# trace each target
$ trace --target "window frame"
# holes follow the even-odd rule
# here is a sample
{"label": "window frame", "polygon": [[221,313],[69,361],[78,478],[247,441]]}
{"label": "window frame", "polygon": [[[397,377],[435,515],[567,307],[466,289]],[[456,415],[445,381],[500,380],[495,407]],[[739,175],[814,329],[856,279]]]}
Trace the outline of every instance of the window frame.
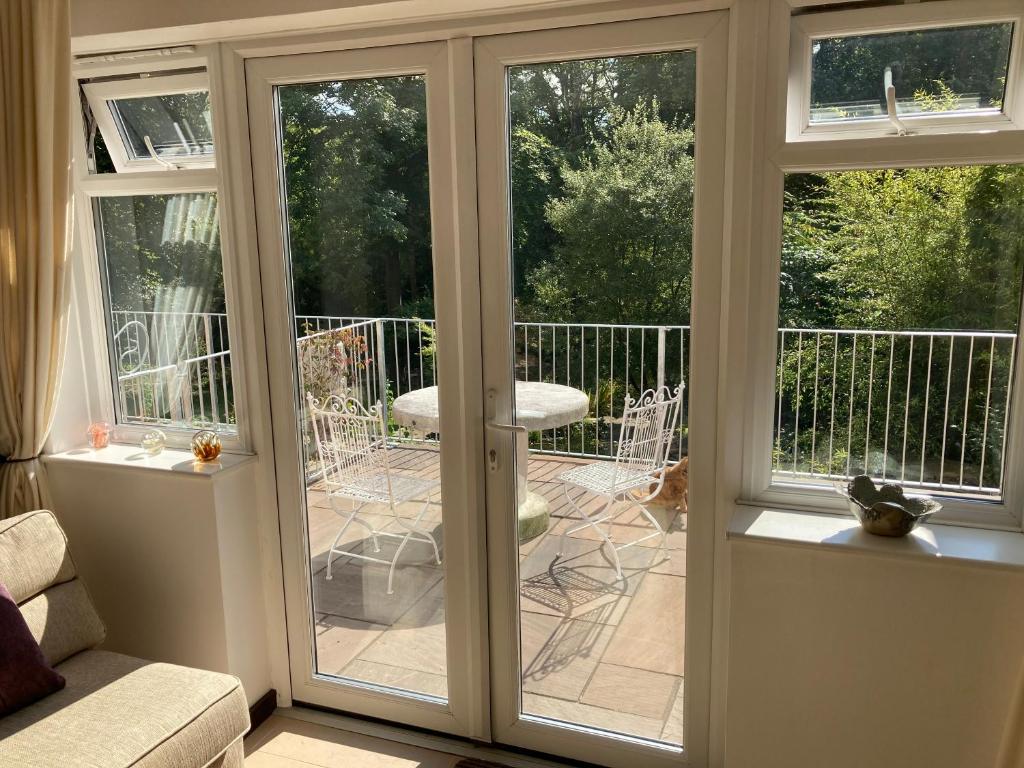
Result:
{"label": "window frame", "polygon": [[[148,97],[205,91],[209,93],[210,86],[208,75],[205,71],[100,81],[81,84],[95,121],[118,174],[151,171],[179,170],[195,168],[216,168],[216,151],[208,156],[177,158],[167,161],[178,168],[172,168],[153,158],[133,158],[127,145],[127,141],[118,126],[110,104],[121,99]],[[211,100],[211,118],[213,108]]]}
{"label": "window frame", "polygon": [[[230,369],[232,398],[235,420],[233,432],[218,432],[225,452],[251,453],[251,440],[248,418],[244,330],[239,310],[240,284],[244,276],[236,275],[233,214],[224,191],[229,170],[213,156],[183,168],[170,168],[151,161],[141,161],[149,167],[136,167],[115,173],[90,172],[85,117],[76,94],[72,108],[73,132],[74,185],[78,236],[74,251],[82,277],[75,289],[85,320],[79,327],[86,366],[92,370],[87,386],[95,387],[98,411],[87,413],[88,420],[106,420],[113,426],[112,442],[137,445],[145,433],[157,428],[166,434],[168,448],[188,449],[196,428],[167,425],[122,423],[119,405],[118,386],[112,364],[113,337],[109,317],[102,235],[98,230],[95,201],[100,198],[199,193],[217,194],[219,237],[223,275],[228,336],[231,341]],[[161,54],[159,58],[108,62],[84,62],[73,65],[73,83],[85,97],[94,113],[96,109],[89,92],[104,99],[119,97],[194,91],[198,82],[209,92],[214,135],[225,135],[223,110],[217,106],[222,95],[213,85],[212,69],[218,65],[215,45],[198,50],[188,47],[179,52]],[[114,75],[151,75],[130,80],[81,82],[86,79]],[[206,71],[179,74],[174,70],[190,69],[205,67]],[[171,91],[158,87],[169,82]]]}
{"label": "window frame", "polygon": [[982,0],[978,2],[958,0],[941,0],[934,2],[792,15],[789,49],[788,89],[784,99],[787,106],[787,141],[893,136],[893,127],[887,118],[811,123],[810,110],[812,67],[811,49],[815,39],[826,37],[849,37],[907,31],[941,29],[1000,23],[1012,24],[1003,107],[1000,113],[983,112],[939,113],[932,115],[901,115],[900,120],[912,134],[918,135],[980,131],[1018,130],[1024,128],[1024,75],[1020,70],[1021,66],[1024,13],[1019,5],[1007,0]]}
{"label": "window frame", "polygon": [[[820,483],[782,480],[772,473],[777,373],[779,300],[783,215],[783,186],[786,173],[913,167],[1024,164],[1024,130],[1005,126],[994,133],[972,126],[899,136],[889,134],[859,135],[844,140],[839,153],[835,135],[795,136],[790,133],[791,54],[794,23],[793,7],[788,0],[772,0],[769,22],[769,65],[765,71],[765,103],[761,182],[753,191],[762,197],[751,224],[756,236],[748,291],[749,311],[738,332],[743,338],[738,343],[746,349],[749,372],[744,387],[743,452],[739,504],[848,515],[845,500]],[[1018,320],[1018,337],[1005,450],[1001,499],[992,501],[943,496],[943,509],[932,518],[932,522],[1021,531],[1024,494],[1024,362],[1020,347],[1024,331],[1024,310]],[[938,2],[894,8],[870,9],[871,13],[911,9],[918,24],[922,7],[935,6],[944,12],[952,4]],[[841,11],[820,15],[846,17],[853,12]],[[942,15],[938,25],[948,22],[948,16]]]}

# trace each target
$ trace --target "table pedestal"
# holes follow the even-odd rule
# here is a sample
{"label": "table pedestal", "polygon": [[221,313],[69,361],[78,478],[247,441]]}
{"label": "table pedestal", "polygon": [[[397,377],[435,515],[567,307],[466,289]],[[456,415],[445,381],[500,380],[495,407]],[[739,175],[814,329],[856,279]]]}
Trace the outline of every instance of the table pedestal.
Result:
{"label": "table pedestal", "polygon": [[546,532],[548,528],[550,519],[548,502],[544,497],[529,490],[527,482],[529,451],[529,439],[527,435],[516,435],[517,505],[518,529],[518,541],[522,543]]}

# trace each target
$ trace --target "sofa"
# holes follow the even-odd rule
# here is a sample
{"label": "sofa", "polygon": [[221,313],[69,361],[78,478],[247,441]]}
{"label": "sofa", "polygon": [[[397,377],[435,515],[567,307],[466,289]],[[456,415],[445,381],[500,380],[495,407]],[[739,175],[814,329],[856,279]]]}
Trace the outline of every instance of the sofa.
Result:
{"label": "sofa", "polygon": [[77,575],[64,533],[51,512],[37,511],[0,521],[0,583],[6,585],[46,659],[66,680],[65,688],[0,719],[0,766],[24,768],[123,768],[242,768],[244,761],[242,738],[250,726],[247,702],[241,683],[233,676],[136,658],[96,648],[103,642],[106,632],[81,579]]}

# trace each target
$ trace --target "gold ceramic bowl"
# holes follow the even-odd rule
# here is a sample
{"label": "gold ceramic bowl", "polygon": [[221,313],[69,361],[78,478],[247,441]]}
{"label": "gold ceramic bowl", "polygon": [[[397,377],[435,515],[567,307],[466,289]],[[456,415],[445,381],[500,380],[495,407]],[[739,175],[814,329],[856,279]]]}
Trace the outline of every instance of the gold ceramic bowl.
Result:
{"label": "gold ceramic bowl", "polygon": [[854,478],[848,483],[835,483],[836,491],[847,499],[850,510],[857,518],[864,530],[872,534],[891,537],[904,537],[943,506],[926,495],[906,495],[902,488],[893,484],[883,484],[878,488],[866,474]]}

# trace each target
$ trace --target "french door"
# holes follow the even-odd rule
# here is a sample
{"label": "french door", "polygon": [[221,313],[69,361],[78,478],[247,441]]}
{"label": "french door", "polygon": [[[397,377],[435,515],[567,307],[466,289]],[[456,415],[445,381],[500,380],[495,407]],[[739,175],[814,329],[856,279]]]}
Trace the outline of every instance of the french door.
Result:
{"label": "french door", "polygon": [[[246,74],[268,354],[293,700],[611,766],[704,764],[709,715],[718,302],[720,275],[726,13],[709,13],[432,42],[248,60]],[[653,420],[661,425],[644,466],[629,446]]]}

